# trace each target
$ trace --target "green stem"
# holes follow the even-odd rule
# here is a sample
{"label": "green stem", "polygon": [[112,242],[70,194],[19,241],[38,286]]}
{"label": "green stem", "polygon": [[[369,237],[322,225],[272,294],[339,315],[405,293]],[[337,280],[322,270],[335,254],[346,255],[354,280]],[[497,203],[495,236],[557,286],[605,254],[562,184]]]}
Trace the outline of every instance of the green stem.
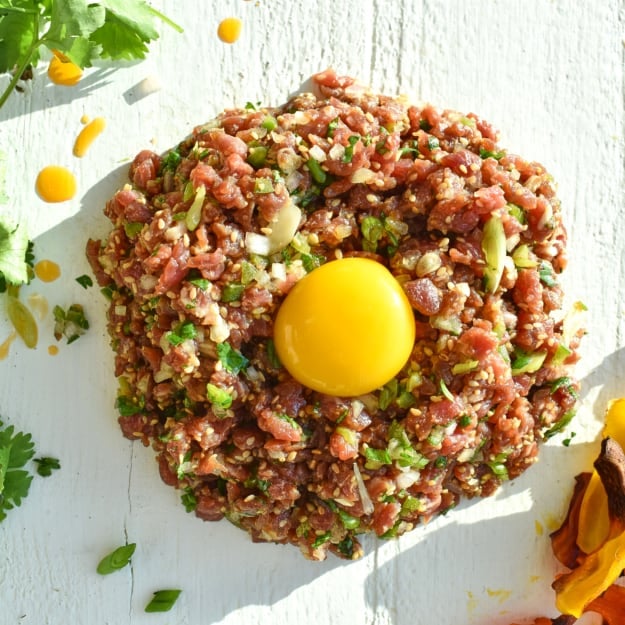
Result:
{"label": "green stem", "polygon": [[156,17],[173,28],[178,32],[181,33],[183,32],[183,28],[179,25],[163,14],[157,10],[150,6],[148,6],[149,11]]}
{"label": "green stem", "polygon": [[19,63],[9,84],[0,97],[0,109],[4,105],[13,90],[19,81],[23,73],[28,66],[34,53],[41,44],[43,39],[39,37],[39,12],[34,12],[34,29],[33,31],[36,37],[29,47],[23,58]]}

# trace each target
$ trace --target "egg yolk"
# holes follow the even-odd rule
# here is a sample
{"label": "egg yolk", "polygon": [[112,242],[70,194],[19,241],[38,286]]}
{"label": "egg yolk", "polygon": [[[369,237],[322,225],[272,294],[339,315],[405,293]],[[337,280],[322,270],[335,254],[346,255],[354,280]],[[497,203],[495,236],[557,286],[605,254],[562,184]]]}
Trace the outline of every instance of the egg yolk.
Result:
{"label": "egg yolk", "polygon": [[65,86],[72,86],[78,83],[82,76],[82,69],[56,50],[50,61],[48,68],[48,76],[54,84]]}
{"label": "egg yolk", "polygon": [[65,168],[60,166],[53,165],[43,168],[39,173],[36,180],[36,191],[43,201],[54,203],[66,201],[70,199],[75,195],[77,188],[76,180],[73,174]]}
{"label": "egg yolk", "polygon": [[218,27],[218,37],[225,43],[231,44],[237,41],[240,35],[242,27],[242,23],[240,19],[233,17],[229,17],[221,21]]}
{"label": "egg yolk", "polygon": [[326,394],[338,396],[355,396],[370,392],[384,385],[398,373],[410,357],[415,342],[415,322],[412,308],[401,286],[384,266],[373,260],[355,257],[328,262],[301,279],[291,290],[282,304],[275,319],[274,341],[278,358],[293,377],[307,387]]}

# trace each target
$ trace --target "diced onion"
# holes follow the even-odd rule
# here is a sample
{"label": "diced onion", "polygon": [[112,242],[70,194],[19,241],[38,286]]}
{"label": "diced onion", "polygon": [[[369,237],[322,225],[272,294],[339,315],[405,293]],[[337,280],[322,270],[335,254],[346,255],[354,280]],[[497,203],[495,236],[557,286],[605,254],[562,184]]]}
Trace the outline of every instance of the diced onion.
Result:
{"label": "diced onion", "polygon": [[325,161],[327,157],[323,149],[319,145],[315,145],[310,148],[309,153],[310,156],[320,163]]}
{"label": "diced onion", "polygon": [[374,509],[373,503],[369,495],[363,480],[358,464],[355,461],[353,464],[353,469],[356,482],[364,513],[369,514],[373,513]]}
{"label": "diced onion", "polygon": [[270,241],[268,236],[252,232],[246,232],[245,237],[245,246],[249,253],[265,256],[269,255],[271,247]]}
{"label": "diced onion", "polygon": [[350,180],[353,184],[366,183],[373,181],[376,177],[376,174],[371,170],[367,168],[359,168],[351,174]]}
{"label": "diced onion", "polygon": [[271,268],[271,277],[278,281],[282,281],[286,280],[287,275],[286,270],[286,265],[283,263],[272,263]]}

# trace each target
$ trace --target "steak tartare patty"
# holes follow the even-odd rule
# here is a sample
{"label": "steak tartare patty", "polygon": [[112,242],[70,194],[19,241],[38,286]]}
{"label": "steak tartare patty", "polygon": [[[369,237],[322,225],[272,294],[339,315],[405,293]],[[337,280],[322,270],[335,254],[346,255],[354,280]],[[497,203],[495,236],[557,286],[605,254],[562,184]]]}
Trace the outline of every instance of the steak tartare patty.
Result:
{"label": "steak tartare patty", "polygon": [[[363,554],[356,535],[370,531],[383,538],[397,536],[455,506],[461,497],[487,496],[535,462],[539,444],[566,425],[574,413],[578,384],[569,374],[583,330],[562,311],[563,294],[557,277],[566,265],[566,235],[553,179],[544,167],[504,150],[493,127],[481,118],[373,93],[352,80],[328,70],[314,76],[318,94],[302,93],[277,109],[254,106],[225,111],[163,155],[143,150],[130,165],[130,183],[116,193],[103,210],[114,225],[106,241],[90,240],[86,250],[96,277],[110,299],[108,318],[119,388],[116,406],[123,435],[155,448],[162,480],[180,490],[184,506],[206,521],[226,518],[259,541],[296,544],[307,558],[321,561],[329,551],[351,560]],[[415,313],[416,337],[410,358],[397,376],[376,391],[357,397],[334,397],[303,387],[280,364],[273,341],[273,321],[282,301],[301,278],[330,260],[354,256],[370,258],[386,266],[401,285]]]}

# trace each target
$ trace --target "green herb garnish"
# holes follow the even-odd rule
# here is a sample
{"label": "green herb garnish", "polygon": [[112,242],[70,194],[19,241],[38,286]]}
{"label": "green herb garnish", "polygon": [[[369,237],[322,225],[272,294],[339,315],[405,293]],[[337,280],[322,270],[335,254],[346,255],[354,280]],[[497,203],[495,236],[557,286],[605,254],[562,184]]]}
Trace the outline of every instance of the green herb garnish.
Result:
{"label": "green herb garnish", "polygon": [[2,430],[4,424],[0,420],[0,522],[6,518],[6,512],[20,505],[22,501],[28,494],[33,477],[28,471],[23,468],[29,460],[33,457],[35,452],[31,434],[20,432],[15,432],[14,426],[9,426]]}
{"label": "green herb garnish", "polygon": [[88,275],[84,274],[75,278],[76,282],[86,289],[94,285],[91,277]]}
{"label": "green herb garnish", "polygon": [[57,470],[61,468],[60,462],[58,459],[50,457],[42,457],[38,458],[35,458],[34,461],[38,465],[36,470],[38,475],[45,477],[51,476],[53,470]]}
{"label": "green herb garnish", "polygon": [[129,564],[130,560],[136,549],[136,543],[131,543],[119,547],[104,557],[99,563],[96,570],[100,575],[107,575],[123,568]]}
{"label": "green herb garnish", "polygon": [[186,321],[179,324],[173,329],[166,334],[167,341],[172,345],[175,346],[179,345],[185,341],[193,339],[197,337],[197,330],[194,324],[190,321]]}
{"label": "green herb garnish", "polygon": [[208,401],[216,407],[216,408],[226,410],[230,408],[233,402],[233,397],[228,391],[217,386],[211,383],[207,383],[206,388],[206,393]]}
{"label": "green herb garnish", "polygon": [[249,361],[242,353],[231,347],[229,343],[225,342],[217,345],[217,354],[224,368],[229,372],[236,375],[243,369],[247,368]]}
{"label": "green herb garnish", "polygon": [[145,606],[145,612],[151,613],[156,612],[167,612],[173,607],[182,591],[179,589],[166,589],[154,592],[153,597],[149,603]]}

